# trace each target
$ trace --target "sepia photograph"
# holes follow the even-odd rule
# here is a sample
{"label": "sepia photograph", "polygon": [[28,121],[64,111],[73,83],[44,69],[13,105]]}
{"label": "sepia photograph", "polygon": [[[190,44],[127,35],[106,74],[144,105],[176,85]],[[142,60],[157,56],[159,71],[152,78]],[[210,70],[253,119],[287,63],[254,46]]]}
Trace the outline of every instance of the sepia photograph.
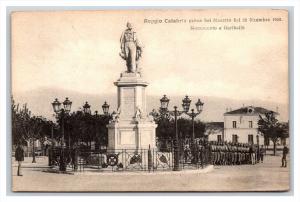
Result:
{"label": "sepia photograph", "polygon": [[13,192],[270,192],[289,192],[290,186],[291,160],[289,114],[288,9],[185,9],[119,10],[15,11],[11,13],[11,135],[11,179]]}

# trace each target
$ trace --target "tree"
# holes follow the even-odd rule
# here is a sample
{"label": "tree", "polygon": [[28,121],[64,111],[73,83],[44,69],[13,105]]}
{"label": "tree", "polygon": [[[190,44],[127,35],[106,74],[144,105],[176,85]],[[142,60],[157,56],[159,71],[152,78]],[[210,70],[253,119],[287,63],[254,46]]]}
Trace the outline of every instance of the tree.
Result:
{"label": "tree", "polygon": [[[54,133],[54,124],[53,122],[42,117],[39,117],[42,119],[41,124],[41,128],[40,135],[37,137],[39,141],[41,144],[41,146],[42,154],[45,155],[45,144],[48,139],[49,141],[49,138],[53,138],[52,137],[52,129]],[[53,141],[52,139],[50,140],[52,141]]]}
{"label": "tree", "polygon": [[281,123],[277,120],[274,112],[271,111],[264,114],[266,115],[264,116],[259,115],[258,127],[258,131],[266,138],[270,139],[273,143],[273,153],[275,156],[276,152],[276,144],[280,138],[285,138],[289,137],[289,128],[288,124]]}
{"label": "tree", "polygon": [[86,140],[84,132],[85,132],[85,128],[84,113],[81,111],[78,111],[74,112],[67,117],[67,120],[65,125],[68,125],[68,133],[67,131],[70,140],[70,144],[72,145],[77,144],[78,146],[81,142]]}
{"label": "tree", "polygon": [[27,127],[29,131],[28,136],[29,134],[28,138],[32,140],[32,156],[33,158],[32,163],[36,163],[35,156],[35,144],[36,140],[41,140],[42,134],[42,132],[41,134],[44,125],[44,121],[45,121],[42,117],[38,117],[35,116],[31,117],[30,118],[26,124],[28,124],[24,127]]}
{"label": "tree", "polygon": [[50,131],[49,133],[48,121],[44,118],[40,116],[32,116],[31,113],[32,112],[28,109],[27,104],[24,104],[22,108],[20,108],[18,103],[17,105],[12,97],[12,103],[11,107],[12,111],[12,135],[13,145],[20,145],[18,144],[25,145],[27,142],[27,145],[31,143],[32,145],[32,155],[33,159],[32,162],[35,163],[35,146],[34,142],[39,139],[42,143],[46,136],[47,136],[52,133]]}
{"label": "tree", "polygon": [[[167,114],[160,112],[156,112],[156,110],[151,110],[153,111],[149,114],[154,117],[154,120],[158,126],[157,125],[156,131],[156,135],[158,139],[168,139],[172,138],[172,140],[175,136],[175,129],[174,131],[175,123],[174,118],[170,116],[171,115],[167,113]],[[191,119],[179,118],[177,121],[179,137],[184,139],[193,137],[192,136],[192,121]],[[194,126],[195,138],[197,138],[204,137],[205,127],[205,126],[201,121],[197,120],[194,122]]]}
{"label": "tree", "polygon": [[[192,138],[193,129],[192,126],[192,120],[190,119],[189,119],[182,118],[178,119],[178,131],[181,136],[180,138],[186,139],[187,138]],[[195,120],[194,123],[194,130],[195,138],[199,138],[204,137],[205,127],[205,126],[201,121],[197,120]]]}
{"label": "tree", "polygon": [[106,115],[95,115],[94,118],[95,120],[96,134],[94,138],[94,139],[96,143],[99,147],[102,145],[107,145],[108,143],[108,128],[106,127],[109,123],[109,121],[111,117]]}
{"label": "tree", "polygon": [[108,130],[106,126],[109,122],[111,116],[103,115],[94,114],[96,115],[86,114],[81,111],[76,111],[69,115],[66,119],[65,124],[64,124],[68,132],[67,133],[70,140],[70,145],[78,144],[78,145],[84,142],[87,146],[91,147],[91,142],[95,142],[97,148],[101,145],[107,145],[108,141]]}
{"label": "tree", "polygon": [[171,139],[174,137],[175,133],[174,129],[175,125],[174,118],[173,120],[169,113],[164,113],[161,111],[157,112],[157,111],[153,109],[150,113],[154,120],[157,125],[156,132],[156,137],[160,140],[165,139]]}
{"label": "tree", "polygon": [[22,140],[24,140],[24,136],[22,132],[21,134],[20,127],[21,127],[20,120],[20,115],[19,104],[15,104],[15,102],[13,98],[12,99],[11,109],[12,115],[12,144],[15,145],[23,145],[26,143]]}

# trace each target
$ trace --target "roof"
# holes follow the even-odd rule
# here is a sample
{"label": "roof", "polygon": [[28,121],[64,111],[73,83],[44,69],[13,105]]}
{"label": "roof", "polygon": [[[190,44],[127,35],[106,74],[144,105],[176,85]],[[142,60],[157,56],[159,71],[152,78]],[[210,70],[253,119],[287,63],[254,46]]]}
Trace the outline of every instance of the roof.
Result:
{"label": "roof", "polygon": [[249,115],[253,115],[264,114],[268,112],[272,112],[276,114],[274,115],[278,115],[278,113],[271,110],[266,109],[261,107],[247,106],[248,107],[244,107],[234,110],[224,113],[224,115],[242,115],[246,114]]}

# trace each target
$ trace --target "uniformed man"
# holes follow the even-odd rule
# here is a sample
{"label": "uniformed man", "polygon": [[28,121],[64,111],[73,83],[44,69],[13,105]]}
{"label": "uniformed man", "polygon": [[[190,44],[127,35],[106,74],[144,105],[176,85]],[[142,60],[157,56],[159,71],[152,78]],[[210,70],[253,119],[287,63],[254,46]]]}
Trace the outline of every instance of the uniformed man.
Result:
{"label": "uniformed man", "polygon": [[251,160],[251,164],[254,165],[255,163],[255,154],[254,147],[252,144],[249,149],[249,152]]}
{"label": "uniformed man", "polygon": [[220,165],[225,165],[225,153],[224,144],[222,141],[220,144]]}

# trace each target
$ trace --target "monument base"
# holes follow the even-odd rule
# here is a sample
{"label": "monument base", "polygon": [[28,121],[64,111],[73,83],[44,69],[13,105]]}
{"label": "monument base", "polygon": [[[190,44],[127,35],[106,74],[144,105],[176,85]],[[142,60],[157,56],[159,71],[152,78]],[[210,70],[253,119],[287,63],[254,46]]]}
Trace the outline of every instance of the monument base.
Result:
{"label": "monument base", "polygon": [[108,131],[108,150],[128,149],[132,149],[136,150],[141,149],[148,149],[150,145],[150,149],[156,148],[155,135],[155,130],[157,126],[154,122],[151,116],[147,115],[146,104],[146,88],[148,84],[143,78],[140,73],[136,72],[123,72],[118,80],[114,83],[118,89],[118,110],[113,115],[111,122],[107,125]]}
{"label": "monument base", "polygon": [[150,121],[137,121],[136,123],[132,122],[127,122],[122,121],[118,122],[113,122],[108,125],[107,124],[108,132],[108,149],[110,150],[127,149],[145,149],[152,148],[156,148],[155,134],[156,124]]}

